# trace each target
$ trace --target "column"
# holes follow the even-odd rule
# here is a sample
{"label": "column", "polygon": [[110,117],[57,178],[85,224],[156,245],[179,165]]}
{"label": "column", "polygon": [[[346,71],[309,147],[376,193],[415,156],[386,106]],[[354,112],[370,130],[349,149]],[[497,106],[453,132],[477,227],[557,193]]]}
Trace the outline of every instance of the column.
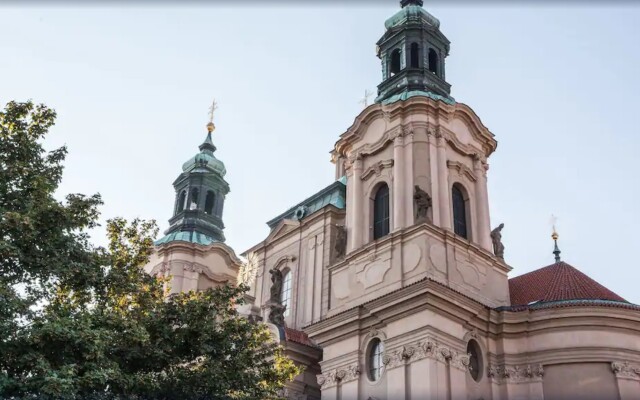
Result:
{"label": "column", "polygon": [[450,193],[448,182],[448,171],[446,155],[445,139],[438,131],[436,134],[437,160],[438,168],[437,166],[439,193],[439,204],[440,226],[445,229],[452,230],[452,225]]}
{"label": "column", "polygon": [[315,272],[315,276],[313,282],[314,289],[313,300],[313,308],[312,323],[320,320],[322,299],[322,287],[323,285],[322,274],[324,262],[325,249],[325,239],[324,234],[320,233],[316,238],[316,249]]}
{"label": "column", "polygon": [[363,245],[363,233],[365,222],[369,220],[363,214],[364,211],[362,205],[363,200],[362,187],[362,180],[361,178],[363,166],[362,156],[357,155],[352,165],[353,170],[352,181],[351,205],[353,209],[351,216],[351,221],[348,232],[348,237],[351,236],[351,244],[349,249],[351,251],[356,249]]}
{"label": "column", "polygon": [[404,139],[401,134],[394,139],[394,154],[393,177],[393,214],[393,223],[392,230],[398,230],[405,227],[404,218],[404,212],[405,204],[403,204],[405,196],[404,181],[404,171],[405,167],[404,156]]}
{"label": "column", "polygon": [[405,189],[405,200],[404,204],[405,212],[404,216],[405,226],[412,226],[414,223],[414,204],[413,200],[414,182],[414,163],[413,159],[414,149],[414,143],[413,141],[414,135],[412,130],[405,135],[405,145],[404,149],[405,155],[405,169],[404,173]]}
{"label": "column", "polygon": [[429,153],[429,165],[430,171],[429,173],[431,186],[432,208],[432,216],[433,224],[437,226],[441,226],[440,220],[439,207],[440,202],[438,178],[438,169],[436,140],[432,130],[428,128],[427,133]]}
{"label": "column", "polygon": [[475,206],[478,226],[477,228],[478,236],[477,241],[479,245],[487,251],[492,252],[492,244],[490,236],[490,224],[488,210],[488,202],[486,177],[484,165],[478,154],[474,158],[474,171],[476,179],[475,184]]}

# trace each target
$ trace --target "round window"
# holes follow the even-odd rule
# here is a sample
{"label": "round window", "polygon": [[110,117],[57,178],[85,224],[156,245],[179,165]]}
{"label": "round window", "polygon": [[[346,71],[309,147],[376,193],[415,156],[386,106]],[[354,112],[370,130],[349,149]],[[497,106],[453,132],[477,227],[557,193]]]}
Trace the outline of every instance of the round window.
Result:
{"label": "round window", "polygon": [[376,338],[370,342],[369,349],[367,356],[368,371],[368,375],[369,379],[373,381],[377,381],[381,377],[383,370],[383,360],[384,346],[380,339]]}
{"label": "round window", "polygon": [[478,343],[474,340],[469,340],[467,347],[467,352],[470,356],[469,363],[469,372],[472,378],[478,383],[482,377],[482,371],[483,367],[482,358],[482,353]]}

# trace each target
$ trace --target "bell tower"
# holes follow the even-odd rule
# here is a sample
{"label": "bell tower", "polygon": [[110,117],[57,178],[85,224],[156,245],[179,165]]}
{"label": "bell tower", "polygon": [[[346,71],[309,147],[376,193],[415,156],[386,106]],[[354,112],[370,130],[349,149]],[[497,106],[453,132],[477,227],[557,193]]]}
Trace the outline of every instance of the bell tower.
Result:
{"label": "bell tower", "polygon": [[450,84],[445,81],[445,59],[449,53],[450,43],[440,30],[440,21],[422,8],[423,0],[401,0],[401,10],[385,21],[385,33],[377,43],[377,55],[382,61],[383,82],[378,86],[378,95],[375,102],[386,104],[418,95],[427,96],[447,102],[454,102],[450,95]]}
{"label": "bell tower", "polygon": [[222,218],[225,197],[229,191],[229,186],[224,178],[226,171],[224,164],[213,155],[216,149],[212,141],[212,134],[215,129],[215,124],[211,120],[207,125],[207,135],[204,141],[199,147],[199,152],[183,164],[181,173],[173,183],[176,192],[173,216],[169,221],[170,225],[163,238],[159,242],[174,240],[185,240],[202,244],[209,244],[213,242],[225,242],[225,237],[223,233],[224,226]]}

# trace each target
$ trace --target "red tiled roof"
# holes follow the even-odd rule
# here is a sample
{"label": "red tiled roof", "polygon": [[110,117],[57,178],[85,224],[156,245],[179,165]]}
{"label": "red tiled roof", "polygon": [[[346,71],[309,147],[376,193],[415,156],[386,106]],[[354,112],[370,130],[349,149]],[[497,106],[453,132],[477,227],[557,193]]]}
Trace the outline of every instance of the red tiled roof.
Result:
{"label": "red tiled roof", "polygon": [[522,275],[509,279],[509,285],[511,306],[526,305],[533,302],[544,302],[570,300],[606,300],[626,302],[623,298],[608,289],[567,263],[561,261],[556,263]]}
{"label": "red tiled roof", "polygon": [[308,336],[305,332],[286,327],[284,328],[285,334],[285,340],[290,341],[309,346],[314,347],[319,347],[311,341]]}

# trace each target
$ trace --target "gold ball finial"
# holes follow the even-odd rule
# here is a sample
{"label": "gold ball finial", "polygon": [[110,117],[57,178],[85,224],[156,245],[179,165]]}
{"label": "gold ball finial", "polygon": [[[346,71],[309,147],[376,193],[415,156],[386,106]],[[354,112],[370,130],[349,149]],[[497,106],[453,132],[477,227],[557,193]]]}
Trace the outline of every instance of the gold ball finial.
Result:
{"label": "gold ball finial", "polygon": [[551,236],[554,241],[556,241],[559,237],[558,233],[554,230],[554,231]]}
{"label": "gold ball finial", "polygon": [[207,131],[210,133],[214,131],[215,130],[215,126],[213,122],[209,122],[206,126],[207,127]]}

